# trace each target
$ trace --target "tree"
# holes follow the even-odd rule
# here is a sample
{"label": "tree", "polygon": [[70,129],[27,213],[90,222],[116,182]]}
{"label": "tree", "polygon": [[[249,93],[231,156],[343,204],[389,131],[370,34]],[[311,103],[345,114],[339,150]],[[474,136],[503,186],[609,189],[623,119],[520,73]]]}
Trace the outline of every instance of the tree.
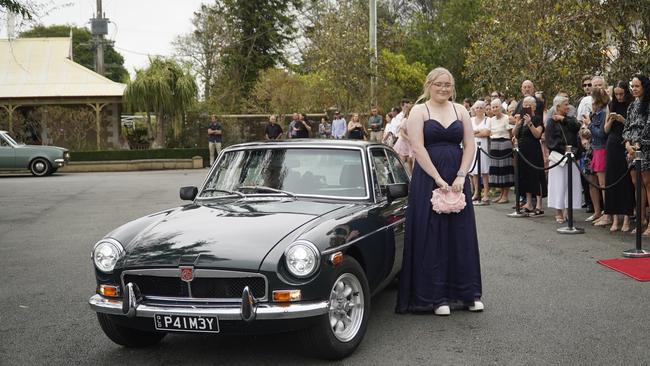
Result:
{"label": "tree", "polygon": [[0,0],[0,9],[4,9],[9,12],[20,14],[23,18],[32,19],[32,11],[27,3],[21,1],[13,0]]}
{"label": "tree", "polygon": [[429,1],[412,1],[410,7],[404,5],[404,12],[410,13],[410,21],[407,25],[407,34],[403,52],[409,62],[421,62],[425,64],[428,71],[440,66],[447,68],[455,76],[457,95],[470,95],[472,91],[472,80],[464,77],[465,71],[465,59],[464,50],[469,44],[468,31],[481,13],[488,10],[482,6],[482,1],[470,0],[431,0]]}
{"label": "tree", "polygon": [[202,4],[199,10],[194,12],[192,20],[192,25],[194,29],[191,33],[179,36],[173,43],[177,55],[183,60],[192,65],[192,69],[201,81],[203,98],[204,100],[208,100],[212,93],[212,86],[215,78],[218,73],[223,71],[222,57],[226,46],[233,43],[232,38],[231,29],[227,27],[223,17],[225,11],[219,3],[211,5]]}
{"label": "tree", "polygon": [[650,44],[650,5],[646,2],[635,0],[609,0],[602,3],[607,15],[605,19],[605,33],[608,43],[602,51],[606,57],[605,59],[609,73],[610,82],[613,83],[617,80],[628,80],[634,73],[643,72],[650,72]]}
{"label": "tree", "polygon": [[401,99],[406,97],[414,101],[422,92],[422,86],[428,72],[425,65],[421,62],[408,63],[405,56],[401,54],[397,54],[385,49],[381,51],[379,58],[379,88],[380,94],[378,99],[381,105],[387,106],[398,105]]}
{"label": "tree", "polygon": [[585,74],[596,74],[605,72],[602,50],[605,40],[599,22],[594,22],[595,19],[607,19],[599,0],[566,1],[562,0],[550,0],[545,2],[510,0],[504,0],[497,2],[490,2],[490,11],[476,21],[472,26],[469,37],[470,44],[466,51],[465,68],[465,77],[473,82],[473,93],[482,95],[493,90],[500,90],[510,94],[516,94],[523,80],[529,79],[534,82],[538,90],[543,90],[548,95],[553,95],[560,90],[577,94],[581,76]]}
{"label": "tree", "polygon": [[[175,137],[181,133],[185,113],[196,100],[197,86],[194,78],[191,74],[188,67],[183,67],[173,60],[157,57],[150,59],[150,64],[148,68],[136,71],[136,76],[134,80],[129,82],[125,91],[124,100],[128,107],[147,113],[147,122],[151,135],[155,136],[153,146],[160,148],[166,145],[165,139],[167,126],[170,122]],[[150,112],[156,115],[156,130],[153,134]]]}
{"label": "tree", "polygon": [[217,0],[216,5],[210,8],[218,10],[215,19],[222,22],[227,34],[233,35],[223,47],[221,58],[223,68],[212,80],[210,104],[217,105],[221,108],[226,108],[233,112],[242,110],[259,75],[260,71],[279,65],[287,64],[283,52],[283,46],[294,37],[296,30],[294,26],[295,12],[302,7],[302,0],[261,0],[257,1],[239,0]]}
{"label": "tree", "polygon": [[334,97],[328,93],[329,82],[322,74],[316,73],[302,75],[276,68],[261,71],[260,76],[251,93],[251,109],[263,113],[284,114],[299,111],[321,111],[334,104]]}
{"label": "tree", "polygon": [[[68,37],[72,31],[73,53],[73,57],[74,61],[94,71],[94,53],[91,46],[92,36],[88,29],[67,25],[58,25],[46,26],[38,25],[30,30],[20,33],[20,37],[26,38],[45,37]],[[104,53],[106,72],[106,77],[117,82],[125,82],[129,76],[127,71],[124,67],[124,59],[122,55],[114,49],[112,42],[108,42],[105,46]]]}

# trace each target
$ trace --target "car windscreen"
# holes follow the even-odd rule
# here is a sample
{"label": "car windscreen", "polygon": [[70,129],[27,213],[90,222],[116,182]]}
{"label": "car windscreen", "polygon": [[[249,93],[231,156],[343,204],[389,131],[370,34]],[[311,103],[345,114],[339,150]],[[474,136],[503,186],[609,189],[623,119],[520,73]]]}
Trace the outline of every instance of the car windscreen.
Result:
{"label": "car windscreen", "polygon": [[252,189],[249,187],[266,187],[276,190],[281,190],[297,195],[360,198],[367,197],[361,151],[349,149],[295,148],[265,148],[263,149],[250,149],[225,152],[214,169],[199,197],[213,197],[225,195],[233,191],[258,194],[274,194],[272,190]]}
{"label": "car windscreen", "polygon": [[9,134],[3,133],[2,136],[5,139],[11,144],[15,146],[20,145],[20,143],[16,142]]}

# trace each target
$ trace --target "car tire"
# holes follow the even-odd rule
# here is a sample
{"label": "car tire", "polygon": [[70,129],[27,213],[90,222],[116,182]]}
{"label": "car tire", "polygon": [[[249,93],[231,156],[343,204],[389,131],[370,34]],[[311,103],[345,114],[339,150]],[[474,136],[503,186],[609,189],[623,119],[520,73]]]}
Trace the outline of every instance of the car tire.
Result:
{"label": "car tire", "polygon": [[[329,360],[339,360],[353,353],[361,342],[366,331],[370,307],[370,293],[367,278],[362,268],[353,257],[345,257],[344,261],[335,268],[335,281],[331,284],[330,299],[330,311],[325,315],[321,316],[316,325],[301,332],[298,339],[304,348],[310,355]],[[348,325],[343,321],[345,316],[351,320]],[[348,309],[351,304],[356,305]]]}
{"label": "car tire", "polygon": [[51,164],[47,159],[38,157],[32,160],[29,166],[31,173],[35,176],[41,177],[48,175],[52,168]]}
{"label": "car tire", "polygon": [[166,334],[167,333],[161,332],[145,331],[124,327],[114,322],[109,315],[101,313],[97,313],[99,323],[106,336],[116,344],[131,348],[138,348],[151,346],[159,343]]}

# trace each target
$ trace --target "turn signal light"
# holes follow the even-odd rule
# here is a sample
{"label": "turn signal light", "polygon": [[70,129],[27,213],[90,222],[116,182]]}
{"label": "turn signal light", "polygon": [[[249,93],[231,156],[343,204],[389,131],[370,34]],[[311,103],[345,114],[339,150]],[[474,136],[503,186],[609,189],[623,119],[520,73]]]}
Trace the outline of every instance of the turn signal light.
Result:
{"label": "turn signal light", "polygon": [[339,265],[343,260],[343,253],[339,251],[339,252],[334,253],[330,256],[329,260],[332,265],[335,266]]}
{"label": "turn signal light", "polygon": [[100,295],[108,297],[116,297],[120,296],[119,286],[105,285],[99,285],[98,291]]}
{"label": "turn signal light", "polygon": [[276,302],[285,302],[300,301],[301,299],[301,291],[299,290],[279,290],[277,291],[273,291],[273,300]]}

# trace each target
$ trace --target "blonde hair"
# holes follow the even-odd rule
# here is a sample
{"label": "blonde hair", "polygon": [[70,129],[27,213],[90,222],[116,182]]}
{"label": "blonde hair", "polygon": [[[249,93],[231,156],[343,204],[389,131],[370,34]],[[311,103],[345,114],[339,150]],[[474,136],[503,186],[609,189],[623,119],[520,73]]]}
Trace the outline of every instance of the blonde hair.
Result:
{"label": "blonde hair", "polygon": [[429,72],[424,83],[423,88],[423,94],[417,99],[416,104],[424,99],[425,103],[431,96],[429,92],[429,89],[432,83],[439,77],[443,75],[448,75],[451,80],[452,85],[451,92],[452,90],[451,100],[455,101],[456,96],[455,83],[454,78],[450,71],[445,68],[441,67],[437,67]]}

